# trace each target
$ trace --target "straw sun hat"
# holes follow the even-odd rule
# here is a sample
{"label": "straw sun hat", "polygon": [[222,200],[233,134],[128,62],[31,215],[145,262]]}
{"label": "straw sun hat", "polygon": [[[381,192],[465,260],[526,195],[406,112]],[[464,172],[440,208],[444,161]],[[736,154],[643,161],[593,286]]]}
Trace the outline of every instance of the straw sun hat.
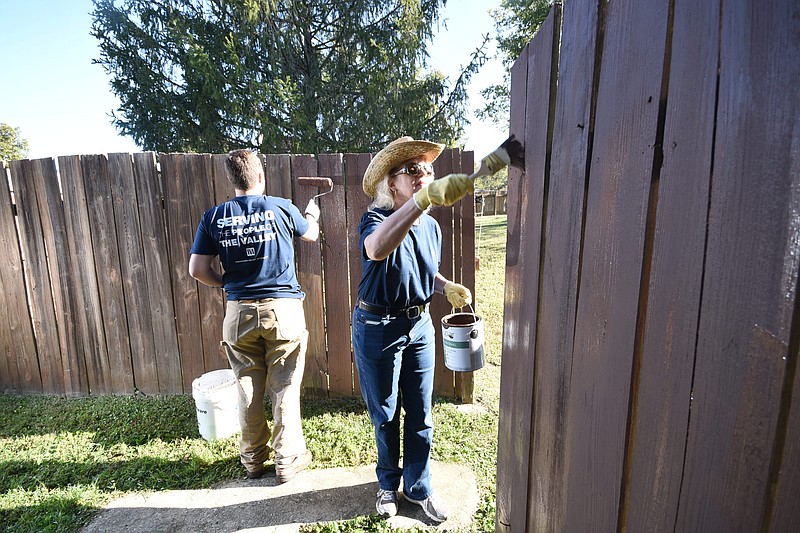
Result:
{"label": "straw sun hat", "polygon": [[411,137],[405,136],[393,141],[376,154],[369,164],[365,172],[363,180],[363,190],[370,197],[375,198],[377,184],[386,177],[391,170],[407,160],[423,156],[425,162],[432,163],[443,151],[445,145],[423,140],[415,140]]}

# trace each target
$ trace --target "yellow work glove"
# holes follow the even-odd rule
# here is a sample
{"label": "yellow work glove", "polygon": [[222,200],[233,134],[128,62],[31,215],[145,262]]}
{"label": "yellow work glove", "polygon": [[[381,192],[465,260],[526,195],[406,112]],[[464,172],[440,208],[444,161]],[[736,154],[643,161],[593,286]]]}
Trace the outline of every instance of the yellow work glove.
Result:
{"label": "yellow work glove", "polygon": [[470,290],[463,285],[447,281],[443,289],[444,294],[450,303],[454,308],[461,308],[472,303],[472,296]]}
{"label": "yellow work glove", "polygon": [[450,206],[466,195],[474,192],[474,182],[467,174],[451,174],[443,178],[435,180],[428,185],[424,187],[413,196],[416,206],[423,211],[431,205],[436,206]]}

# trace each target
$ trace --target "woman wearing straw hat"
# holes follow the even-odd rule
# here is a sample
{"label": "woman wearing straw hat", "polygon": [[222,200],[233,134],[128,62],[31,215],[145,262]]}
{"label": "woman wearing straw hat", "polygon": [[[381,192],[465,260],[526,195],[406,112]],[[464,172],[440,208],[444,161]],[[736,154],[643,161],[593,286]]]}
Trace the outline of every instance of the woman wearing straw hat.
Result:
{"label": "woman wearing straw hat", "polygon": [[[358,290],[359,299],[352,318],[353,345],[361,390],[374,428],[378,455],[376,471],[380,487],[377,495],[376,510],[383,518],[397,514],[399,484],[402,477],[404,499],[421,506],[428,517],[437,522],[445,520],[449,513],[443,502],[435,498],[432,490],[430,468],[433,429],[432,406],[435,331],[427,307],[435,292],[444,294],[455,308],[471,303],[471,292],[465,287],[447,280],[438,272],[441,248],[441,228],[427,212],[430,206],[450,205],[473,191],[473,181],[465,174],[453,174],[434,181],[432,163],[444,149],[442,144],[402,137],[390,143],[371,160],[363,179],[363,190],[374,200],[359,225],[359,247],[362,263],[362,275]],[[400,407],[404,410],[403,466],[400,468]]]}

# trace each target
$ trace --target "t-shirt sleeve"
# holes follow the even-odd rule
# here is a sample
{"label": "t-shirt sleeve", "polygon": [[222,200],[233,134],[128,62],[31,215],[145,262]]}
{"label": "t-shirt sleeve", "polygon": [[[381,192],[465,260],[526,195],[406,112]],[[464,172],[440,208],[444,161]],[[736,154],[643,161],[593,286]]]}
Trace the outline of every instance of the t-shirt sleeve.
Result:
{"label": "t-shirt sleeve", "polygon": [[362,217],[359,227],[359,249],[363,258],[368,261],[372,260],[366,255],[364,244],[365,239],[374,232],[377,227],[385,218],[385,217],[373,210],[368,210]]}
{"label": "t-shirt sleeve", "polygon": [[202,255],[208,255],[215,256],[219,254],[217,244],[213,237],[209,231],[208,226],[210,222],[210,212],[205,212],[198,226],[193,244],[190,251],[191,254]]}
{"label": "t-shirt sleeve", "polygon": [[305,218],[297,207],[289,201],[287,201],[287,211],[292,220],[292,224],[294,228],[294,235],[297,237],[304,235],[307,231],[310,225],[309,221]]}

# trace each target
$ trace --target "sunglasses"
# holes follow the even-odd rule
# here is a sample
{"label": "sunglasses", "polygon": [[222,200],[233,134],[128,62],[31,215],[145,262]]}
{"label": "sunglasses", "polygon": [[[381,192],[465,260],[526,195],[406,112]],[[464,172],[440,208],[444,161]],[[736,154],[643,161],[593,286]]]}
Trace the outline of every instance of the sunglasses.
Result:
{"label": "sunglasses", "polygon": [[396,176],[400,174],[407,174],[411,176],[421,176],[425,173],[433,175],[434,171],[433,166],[429,163],[421,162],[423,163],[413,163],[404,165],[403,167],[396,171],[391,174],[392,177]]}

